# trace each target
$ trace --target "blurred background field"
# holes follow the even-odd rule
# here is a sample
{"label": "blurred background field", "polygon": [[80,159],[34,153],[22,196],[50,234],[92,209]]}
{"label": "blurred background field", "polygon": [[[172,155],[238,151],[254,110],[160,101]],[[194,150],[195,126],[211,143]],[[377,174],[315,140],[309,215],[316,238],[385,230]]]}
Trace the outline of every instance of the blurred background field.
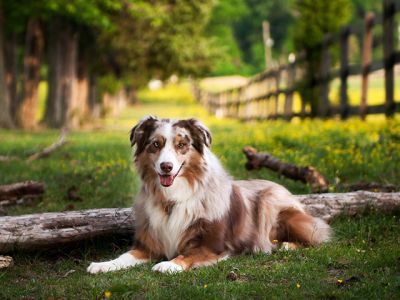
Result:
{"label": "blurred background field", "polygon": [[[165,117],[197,117],[210,127],[213,134],[213,150],[233,177],[238,179],[263,178],[283,184],[296,194],[310,193],[309,186],[282,177],[269,170],[248,171],[244,168],[245,158],[241,151],[244,145],[251,145],[271,153],[283,160],[301,165],[313,165],[325,175],[332,184],[331,192],[346,191],[337,184],[356,182],[362,180],[394,185],[399,189],[400,174],[400,121],[398,117],[389,121],[380,116],[370,117],[367,123],[354,118],[345,122],[338,120],[293,120],[290,124],[284,121],[254,122],[243,123],[232,119],[219,119],[208,114],[194,99],[187,84],[167,85],[159,91],[144,90],[139,93],[140,103],[130,107],[117,117],[109,117],[97,123],[95,127],[71,132],[66,145],[48,158],[31,162],[13,161],[0,163],[0,184],[32,179],[46,182],[46,192],[41,200],[29,206],[19,206],[6,210],[9,215],[48,211],[62,211],[106,207],[125,207],[131,205],[139,188],[139,178],[132,164],[129,131],[139,118],[149,114]],[[398,271],[396,266],[399,254],[399,215],[384,215],[371,211],[357,216],[339,218],[332,224],[335,232],[334,241],[321,247],[290,252],[279,252],[272,255],[255,255],[235,257],[215,266],[167,277],[150,271],[151,263],[124,271],[93,276],[85,274],[85,269],[90,261],[108,259],[126,251],[130,244],[130,239],[116,237],[88,241],[79,247],[41,251],[32,254],[14,253],[15,267],[0,271],[2,298],[74,298],[89,299],[104,297],[105,293],[115,299],[150,298],[230,298],[234,297],[267,298],[291,297],[296,298],[345,297],[377,299],[392,299],[398,296]],[[60,133],[56,130],[43,130],[35,132],[0,130],[0,154],[23,156],[28,152],[44,147],[53,142]],[[227,280],[227,274],[232,271],[240,275],[237,281]],[[73,198],[69,193],[72,189],[75,193]],[[169,100],[175,94],[174,101]]]}

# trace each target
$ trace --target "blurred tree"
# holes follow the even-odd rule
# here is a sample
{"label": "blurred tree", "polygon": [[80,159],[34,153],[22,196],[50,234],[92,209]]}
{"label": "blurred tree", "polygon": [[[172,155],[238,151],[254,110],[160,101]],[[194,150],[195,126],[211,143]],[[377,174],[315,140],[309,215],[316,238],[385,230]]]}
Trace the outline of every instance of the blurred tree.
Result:
{"label": "blurred tree", "polygon": [[218,49],[217,57],[211,73],[212,75],[216,75],[247,74],[251,73],[250,66],[244,62],[242,49],[240,47],[240,42],[235,34],[235,24],[239,23],[241,20],[249,15],[249,9],[247,6],[246,0],[235,0],[231,1],[223,0],[218,0],[212,11],[211,16],[206,29],[207,34],[211,39],[212,45],[214,49]]}
{"label": "blurred tree", "polygon": [[264,54],[264,46],[262,32],[262,22],[266,19],[270,24],[271,37],[274,42],[272,53],[275,60],[280,60],[287,57],[288,54],[293,51],[292,40],[290,29],[293,24],[294,19],[292,14],[293,4],[294,0],[281,1],[273,0],[260,1],[256,0],[246,0],[249,11],[247,15],[240,20],[235,26],[235,33],[238,39],[240,47],[243,53],[243,57],[244,61],[252,66],[253,73],[262,71],[265,67]]}
{"label": "blurred tree", "polygon": [[38,98],[38,91],[40,79],[41,63],[43,57],[44,45],[44,34],[41,20],[42,16],[42,1],[29,2],[21,1],[2,1],[7,17],[5,25],[5,31],[6,41],[4,46],[6,55],[6,71],[8,80],[7,84],[11,103],[11,112],[13,119],[20,127],[27,128],[35,127],[37,122],[36,117]]}
{"label": "blurred tree", "polygon": [[6,81],[6,73],[4,60],[5,56],[4,49],[4,32],[3,34],[4,23],[3,6],[1,1],[0,4],[0,127],[4,127],[9,128],[14,126],[11,116],[10,103],[10,98],[8,89]]}
{"label": "blurred tree", "polygon": [[[201,75],[210,70],[214,54],[204,32],[212,6],[213,0],[189,1],[170,1],[98,0],[94,1],[78,0],[61,0],[9,1],[0,0],[4,4],[7,17],[5,46],[1,47],[1,51],[6,52],[7,58],[4,68],[8,79],[8,87],[0,90],[2,99],[10,99],[2,96],[12,95],[12,106],[9,110],[13,111],[21,127],[32,127],[36,124],[37,94],[40,78],[47,74],[48,82],[48,93],[44,121],[50,127],[77,126],[82,118],[98,107],[104,95],[112,103],[133,94],[134,89],[145,84],[151,78],[165,79],[172,75]],[[48,55],[44,61],[42,55],[44,47]]]}
{"label": "blurred tree", "polygon": [[300,83],[302,101],[310,103],[312,116],[316,116],[319,110],[320,100],[320,92],[318,88],[315,84],[316,78],[320,71],[321,58],[321,45],[324,35],[328,33],[336,33],[341,27],[347,23],[351,16],[352,8],[350,0],[335,0],[337,1],[323,0],[318,1],[310,0],[298,0],[295,6],[297,18],[294,32],[295,44],[297,51],[305,51],[306,56],[305,71],[305,75]]}
{"label": "blurred tree", "polygon": [[34,17],[33,17],[28,20],[27,25],[25,47],[23,65],[24,67],[23,72],[22,87],[20,99],[19,98],[16,114],[16,119],[19,126],[23,128],[32,128],[36,126],[36,118],[39,95],[40,71],[44,47],[44,34],[42,30],[42,26],[40,20]]}
{"label": "blurred tree", "polygon": [[84,42],[87,37],[85,28],[89,28],[100,31],[109,29],[112,25],[108,15],[111,11],[122,9],[121,1],[99,0],[95,1],[73,0],[75,1],[59,0],[54,0],[45,3],[49,15],[48,20],[48,51],[49,55],[48,60],[48,81],[49,89],[46,106],[44,121],[48,126],[55,127],[70,126],[75,127],[79,125],[79,120],[83,117],[84,109],[87,105],[88,99],[88,95],[82,96],[82,89],[88,89],[88,83],[79,84],[78,75],[78,62],[81,62],[81,77],[84,73],[84,51],[80,55],[79,50],[80,43],[84,49]]}

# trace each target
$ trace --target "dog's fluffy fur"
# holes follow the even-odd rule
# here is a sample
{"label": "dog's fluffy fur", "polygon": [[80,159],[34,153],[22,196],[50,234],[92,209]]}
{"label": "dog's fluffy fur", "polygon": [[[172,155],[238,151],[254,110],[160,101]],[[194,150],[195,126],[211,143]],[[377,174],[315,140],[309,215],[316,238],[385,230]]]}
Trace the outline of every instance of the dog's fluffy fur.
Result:
{"label": "dog's fluffy fur", "polygon": [[160,119],[153,117],[145,117],[133,128],[130,136],[131,142],[135,147],[134,160],[142,181],[142,187],[135,203],[135,242],[132,250],[111,261],[97,263],[93,263],[87,268],[90,273],[105,272],[126,268],[151,260],[169,259],[154,266],[152,270],[171,273],[183,271],[195,267],[210,265],[235,254],[260,252],[269,253],[277,246],[276,241],[308,245],[317,245],[329,239],[330,227],[322,220],[311,216],[305,212],[302,205],[283,187],[270,181],[262,180],[234,181],[226,172],[214,154],[210,151],[211,135],[207,127],[195,119],[183,120]]}

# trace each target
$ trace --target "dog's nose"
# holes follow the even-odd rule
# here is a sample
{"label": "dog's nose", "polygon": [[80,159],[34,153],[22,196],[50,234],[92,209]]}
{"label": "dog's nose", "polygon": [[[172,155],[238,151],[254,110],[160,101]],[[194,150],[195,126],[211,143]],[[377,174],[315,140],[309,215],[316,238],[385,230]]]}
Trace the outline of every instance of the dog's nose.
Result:
{"label": "dog's nose", "polygon": [[170,162],[164,162],[160,164],[160,167],[163,172],[168,173],[173,169],[173,164]]}

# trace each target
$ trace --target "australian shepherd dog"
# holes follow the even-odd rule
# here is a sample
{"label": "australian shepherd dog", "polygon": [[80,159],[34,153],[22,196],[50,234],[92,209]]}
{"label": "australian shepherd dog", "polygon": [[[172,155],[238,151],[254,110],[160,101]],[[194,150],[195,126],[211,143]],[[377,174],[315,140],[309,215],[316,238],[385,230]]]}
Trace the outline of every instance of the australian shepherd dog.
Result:
{"label": "australian shepherd dog", "polygon": [[151,270],[166,273],[175,273],[198,267],[211,265],[236,254],[261,252],[270,253],[283,242],[287,245],[300,245],[313,246],[328,240],[331,232],[329,225],[322,220],[309,215],[291,193],[281,185],[265,180],[233,180],[226,172],[217,158],[210,149],[212,139],[209,129],[196,119],[177,120],[157,118],[150,116],[143,119],[132,129],[130,137],[131,143],[135,147],[134,160],[142,182],[141,190],[134,204],[135,218],[135,239],[133,249],[110,261],[91,263],[87,270],[91,273],[106,272],[129,268],[153,260],[158,261]]}

